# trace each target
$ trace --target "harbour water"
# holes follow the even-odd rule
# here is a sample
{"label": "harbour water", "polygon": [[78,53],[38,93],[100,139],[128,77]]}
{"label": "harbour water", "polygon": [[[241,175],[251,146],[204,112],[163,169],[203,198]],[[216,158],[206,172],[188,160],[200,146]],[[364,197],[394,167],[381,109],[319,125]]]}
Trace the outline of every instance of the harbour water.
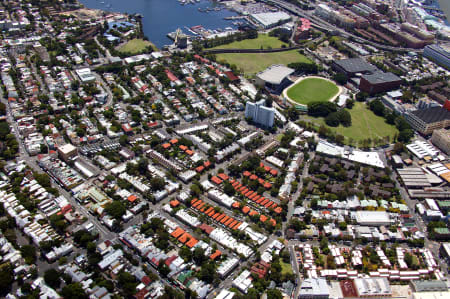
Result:
{"label": "harbour water", "polygon": [[225,9],[215,10],[204,12],[207,8],[223,7],[213,1],[203,0],[194,4],[181,5],[178,0],[130,0],[126,1],[122,0],[78,0],[88,8],[99,9],[109,11],[133,14],[137,13],[143,16],[142,20],[144,33],[159,49],[173,42],[166,35],[180,27],[186,34],[191,34],[185,29],[197,25],[201,25],[206,29],[223,29],[227,27],[235,28],[230,20],[226,20],[223,18],[237,15],[236,13]]}

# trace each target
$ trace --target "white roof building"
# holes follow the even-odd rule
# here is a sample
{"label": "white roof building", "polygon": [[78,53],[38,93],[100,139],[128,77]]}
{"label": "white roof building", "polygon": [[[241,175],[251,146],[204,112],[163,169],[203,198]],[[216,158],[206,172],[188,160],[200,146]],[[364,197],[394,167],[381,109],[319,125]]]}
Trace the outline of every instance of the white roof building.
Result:
{"label": "white roof building", "polygon": [[355,216],[357,223],[361,225],[376,226],[390,225],[392,222],[387,212],[381,211],[355,211]]}
{"label": "white roof building", "polygon": [[271,12],[252,14],[250,16],[258,25],[264,28],[270,28],[287,22],[291,19],[290,15],[284,12],[279,11],[277,12]]}

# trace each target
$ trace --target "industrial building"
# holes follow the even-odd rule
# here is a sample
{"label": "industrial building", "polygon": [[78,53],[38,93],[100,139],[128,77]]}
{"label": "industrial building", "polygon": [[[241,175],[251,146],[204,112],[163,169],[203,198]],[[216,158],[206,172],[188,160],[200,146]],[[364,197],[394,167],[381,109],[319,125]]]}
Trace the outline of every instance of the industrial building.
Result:
{"label": "industrial building", "polygon": [[268,29],[285,23],[291,20],[291,16],[288,14],[284,12],[279,11],[277,12],[270,12],[254,14],[251,14],[250,17],[258,26],[263,28],[264,29]]}
{"label": "industrial building", "polygon": [[345,74],[349,78],[360,77],[359,84],[359,89],[370,94],[374,94],[389,91],[398,88],[402,82],[400,78],[394,74],[389,72],[386,73],[379,70],[373,65],[360,58],[350,58],[336,61],[333,61],[332,66],[333,70]]}
{"label": "industrial building", "polygon": [[432,60],[438,64],[448,69],[450,69],[450,52],[448,48],[437,44],[432,44],[434,45],[428,45],[425,47],[423,52],[423,56]]}
{"label": "industrial building", "polygon": [[272,65],[265,70],[261,72],[256,75],[256,85],[267,88],[271,92],[276,94],[280,94],[286,87],[292,83],[288,78],[295,70],[287,67],[283,65]]}
{"label": "industrial building", "polygon": [[406,119],[413,129],[419,132],[424,135],[428,135],[432,134],[434,130],[450,127],[450,111],[444,108],[440,107],[429,107],[431,108],[417,110],[413,111],[404,115]]}
{"label": "industrial building", "polygon": [[303,281],[301,285],[298,298],[301,299],[328,299],[330,295],[330,292],[326,279],[322,278],[310,278],[303,280]]}
{"label": "industrial building", "polygon": [[335,71],[346,74],[348,78],[356,76],[358,74],[370,74],[379,70],[375,66],[367,62],[361,58],[348,58],[350,59],[345,59],[334,61],[333,60],[332,67]]}
{"label": "industrial building", "polygon": [[245,117],[247,118],[251,118],[253,122],[262,126],[268,128],[272,127],[274,122],[275,109],[273,107],[269,108],[264,106],[265,102],[264,98],[258,102],[255,103],[249,102],[246,103],[245,113]]}
{"label": "industrial building", "polygon": [[391,224],[391,220],[389,216],[386,212],[382,211],[356,211],[355,216],[357,223],[361,225],[374,226],[378,226],[389,225]]}
{"label": "industrial building", "polygon": [[384,297],[388,297],[392,296],[392,291],[389,282],[387,278],[381,277],[373,277],[371,278],[358,278],[353,280],[354,284],[358,297],[363,298],[373,297],[377,298]]}

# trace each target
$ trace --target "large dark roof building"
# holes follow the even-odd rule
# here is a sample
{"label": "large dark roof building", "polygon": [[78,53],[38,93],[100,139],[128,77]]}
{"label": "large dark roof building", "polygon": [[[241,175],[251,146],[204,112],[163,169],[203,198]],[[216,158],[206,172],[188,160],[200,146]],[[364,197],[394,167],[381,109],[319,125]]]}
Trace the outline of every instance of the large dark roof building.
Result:
{"label": "large dark roof building", "polygon": [[397,76],[389,72],[385,73],[379,70],[378,68],[361,58],[352,58],[335,61],[332,64],[332,68],[336,71],[345,74],[348,78],[357,77],[361,77],[359,85],[359,89],[370,94],[374,94],[389,91],[399,87],[401,83],[401,79]]}
{"label": "large dark roof building", "polygon": [[352,77],[358,73],[365,74],[374,72],[378,70],[375,66],[367,62],[363,59],[359,58],[351,58],[347,59],[344,59],[332,62],[332,68],[338,72],[345,73],[348,77]]}
{"label": "large dark roof building", "polygon": [[431,134],[435,130],[450,127],[450,111],[445,108],[441,107],[430,107],[432,108],[422,109],[416,110],[406,114],[406,119],[411,126],[416,130],[422,134],[427,135]]}
{"label": "large dark roof building", "polygon": [[389,72],[387,73],[380,71],[378,71],[373,73],[364,75],[361,78],[359,86],[360,90],[366,92],[370,94],[374,94],[391,90],[395,89],[399,87],[402,81],[399,77],[394,74]]}

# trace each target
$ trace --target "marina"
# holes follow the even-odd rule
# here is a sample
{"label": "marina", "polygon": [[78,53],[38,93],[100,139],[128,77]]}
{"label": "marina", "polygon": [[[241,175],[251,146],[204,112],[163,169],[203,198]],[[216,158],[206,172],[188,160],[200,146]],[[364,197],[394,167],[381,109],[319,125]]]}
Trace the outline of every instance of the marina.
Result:
{"label": "marina", "polygon": [[192,27],[200,25],[203,27],[201,37],[209,36],[226,31],[227,26],[235,31],[239,25],[235,19],[228,19],[228,17],[238,16],[236,12],[230,10],[221,4],[213,1],[189,0],[185,0],[183,5],[182,1],[174,0],[138,0],[125,2],[121,0],[108,0],[104,1],[92,0],[79,0],[88,8],[108,10],[121,13],[136,14],[143,16],[142,23],[144,34],[159,48],[172,44],[172,39],[168,37],[169,33],[174,32],[181,27],[185,34],[195,37],[200,34],[195,30],[191,31]]}

